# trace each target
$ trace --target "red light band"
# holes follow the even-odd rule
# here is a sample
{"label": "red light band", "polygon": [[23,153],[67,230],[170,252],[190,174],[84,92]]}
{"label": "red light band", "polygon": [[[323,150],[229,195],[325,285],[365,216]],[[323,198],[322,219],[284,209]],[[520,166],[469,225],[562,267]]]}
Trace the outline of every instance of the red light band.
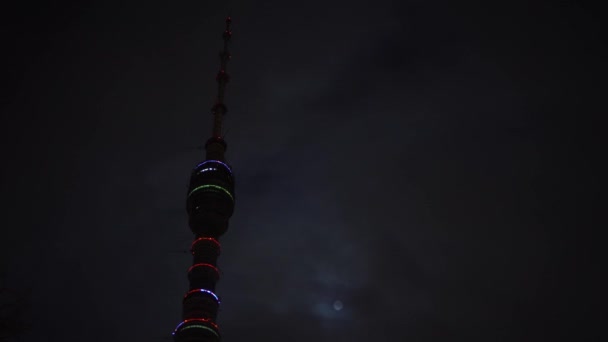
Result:
{"label": "red light band", "polygon": [[193,264],[188,270],[188,273],[190,273],[194,268],[199,267],[208,267],[214,270],[218,275],[219,277],[219,269],[213,265],[212,264],[204,263]]}
{"label": "red light band", "polygon": [[194,246],[199,242],[204,240],[211,241],[217,245],[219,251],[220,249],[221,251],[221,246],[219,242],[215,239],[210,237],[203,237],[196,239],[191,245],[191,252],[194,253]]}

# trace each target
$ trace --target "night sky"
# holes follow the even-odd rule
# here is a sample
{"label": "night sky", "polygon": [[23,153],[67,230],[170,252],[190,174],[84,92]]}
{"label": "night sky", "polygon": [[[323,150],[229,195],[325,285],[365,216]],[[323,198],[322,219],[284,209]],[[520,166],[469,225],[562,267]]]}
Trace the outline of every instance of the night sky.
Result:
{"label": "night sky", "polygon": [[225,16],[230,12],[234,22],[226,121],[227,158],[236,175],[236,207],[219,261],[222,274],[217,291],[222,299],[219,321],[224,341],[600,341],[602,317],[593,312],[599,308],[600,276],[599,202],[600,163],[605,156],[599,115],[605,114],[607,44],[599,9],[584,1],[291,1],[163,1],[1,5],[2,75],[0,131],[1,181],[0,287],[21,290],[28,298],[23,319],[31,329],[20,337],[22,342],[143,341],[166,342],[180,318],[192,237],[184,204],[190,171],[205,156],[201,147],[209,135]]}

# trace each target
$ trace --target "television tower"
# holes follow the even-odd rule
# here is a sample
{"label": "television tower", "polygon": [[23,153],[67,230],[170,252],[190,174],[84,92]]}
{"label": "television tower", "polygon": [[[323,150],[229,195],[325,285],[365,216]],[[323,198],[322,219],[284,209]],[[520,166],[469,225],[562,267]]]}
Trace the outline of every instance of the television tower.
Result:
{"label": "television tower", "polygon": [[173,333],[175,342],[215,342],[221,339],[216,319],[220,301],[214,290],[220,274],[216,264],[220,251],[219,237],[227,231],[229,219],[234,211],[234,180],[231,167],[225,163],[224,154],[227,146],[222,136],[222,120],[227,111],[224,101],[224,91],[229,79],[226,69],[230,56],[228,46],[231,36],[231,18],[227,17],[223,36],[224,44],[220,56],[220,69],[217,75],[218,91],[216,103],[212,108],[213,120],[212,137],[205,143],[206,159],[195,167],[191,175],[187,197],[187,212],[189,216],[189,226],[194,235],[194,240],[191,246],[191,252],[193,256],[193,265],[188,269],[189,289],[183,299],[182,321],[178,324]]}

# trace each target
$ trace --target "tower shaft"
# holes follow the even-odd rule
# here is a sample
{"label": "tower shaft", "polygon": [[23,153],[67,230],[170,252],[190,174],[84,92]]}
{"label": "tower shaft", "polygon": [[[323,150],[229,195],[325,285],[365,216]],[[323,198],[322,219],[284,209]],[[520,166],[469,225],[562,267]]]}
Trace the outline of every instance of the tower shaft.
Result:
{"label": "tower shaft", "polygon": [[227,48],[231,35],[230,26],[231,20],[229,16],[226,20],[226,28],[223,35],[224,47],[220,54],[220,70],[216,78],[218,85],[218,94],[216,102],[212,108],[213,120],[212,136],[206,143],[206,160],[198,164],[192,172],[187,197],[187,208],[190,228],[194,235],[194,240],[191,246],[191,252],[193,256],[193,265],[188,269],[189,290],[185,295],[183,300],[182,321],[175,329],[173,334],[175,342],[216,342],[221,340],[218,326],[216,322],[220,301],[215,292],[216,284],[220,276],[217,261],[220,251],[219,237],[225,233],[228,227],[228,222],[234,210],[234,180],[231,167],[223,161],[226,145],[222,135],[222,119],[227,111],[224,101],[225,87],[229,79],[226,69],[230,56]]}

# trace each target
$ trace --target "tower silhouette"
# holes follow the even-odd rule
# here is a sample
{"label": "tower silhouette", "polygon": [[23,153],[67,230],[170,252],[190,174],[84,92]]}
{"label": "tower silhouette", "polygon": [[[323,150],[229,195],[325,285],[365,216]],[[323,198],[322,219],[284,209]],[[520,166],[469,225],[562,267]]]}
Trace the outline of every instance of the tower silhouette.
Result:
{"label": "tower silhouette", "polygon": [[224,156],[227,146],[222,136],[222,120],[227,111],[224,101],[225,87],[229,80],[226,70],[227,64],[231,57],[228,48],[231,36],[231,18],[227,17],[223,36],[224,44],[220,56],[220,69],[216,77],[218,85],[218,94],[215,104],[212,108],[213,120],[212,135],[205,144],[206,159],[195,167],[191,175],[187,196],[187,210],[190,228],[194,235],[194,240],[191,246],[191,252],[193,256],[193,265],[188,269],[189,290],[185,295],[183,301],[182,321],[178,324],[173,333],[175,342],[195,342],[220,341],[221,337],[216,319],[220,301],[215,292],[215,288],[220,275],[217,265],[217,259],[220,253],[219,237],[227,231],[229,219],[234,211],[234,180],[231,167],[225,162]]}

